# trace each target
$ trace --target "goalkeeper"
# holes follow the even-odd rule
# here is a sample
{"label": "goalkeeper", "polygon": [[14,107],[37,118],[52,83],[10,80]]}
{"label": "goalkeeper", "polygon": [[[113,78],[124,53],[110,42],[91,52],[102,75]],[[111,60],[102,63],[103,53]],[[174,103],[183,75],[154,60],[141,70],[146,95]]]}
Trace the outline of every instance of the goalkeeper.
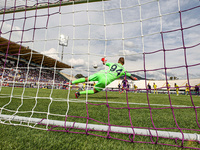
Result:
{"label": "goalkeeper", "polygon": [[124,75],[128,76],[129,77],[133,80],[137,80],[138,79],[134,77],[124,69],[123,64],[124,66],[124,57],[120,57],[118,61],[118,63],[110,63],[105,61],[108,61],[104,58],[103,58],[100,60],[104,63],[102,64],[105,65],[109,67],[109,69],[107,70],[101,70],[101,71],[94,74],[90,76],[85,78],[81,78],[76,80],[71,83],[74,84],[90,81],[97,81],[99,82],[95,85],[93,90],[88,90],[74,93],[77,99],[80,95],[86,95],[86,93],[91,94],[93,94],[101,91],[108,85],[115,80],[119,78]]}

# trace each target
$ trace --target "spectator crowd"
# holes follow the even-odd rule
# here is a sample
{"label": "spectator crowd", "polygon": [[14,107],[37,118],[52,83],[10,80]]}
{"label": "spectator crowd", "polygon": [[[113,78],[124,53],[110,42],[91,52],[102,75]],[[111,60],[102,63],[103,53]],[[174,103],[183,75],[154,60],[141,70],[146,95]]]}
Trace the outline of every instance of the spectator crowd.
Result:
{"label": "spectator crowd", "polygon": [[9,84],[14,83],[23,83],[25,82],[30,85],[30,87],[38,86],[36,85],[39,83],[41,87],[50,86],[53,84],[58,87],[65,85],[67,83],[67,79],[62,76],[59,74],[59,70],[55,71],[54,72],[54,68],[47,68],[43,67],[43,68],[30,65],[28,67],[28,64],[23,62],[17,63],[16,61],[12,61],[8,60],[5,62],[5,59],[0,58],[0,77],[1,85],[5,86],[9,86]]}

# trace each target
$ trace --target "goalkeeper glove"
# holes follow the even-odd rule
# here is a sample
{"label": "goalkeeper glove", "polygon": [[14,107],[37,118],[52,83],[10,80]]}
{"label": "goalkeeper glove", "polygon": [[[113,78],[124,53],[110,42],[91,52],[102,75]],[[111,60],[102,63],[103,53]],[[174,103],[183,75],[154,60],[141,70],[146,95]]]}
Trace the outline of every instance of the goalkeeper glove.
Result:
{"label": "goalkeeper glove", "polygon": [[105,63],[107,60],[104,58],[102,58],[101,61]]}

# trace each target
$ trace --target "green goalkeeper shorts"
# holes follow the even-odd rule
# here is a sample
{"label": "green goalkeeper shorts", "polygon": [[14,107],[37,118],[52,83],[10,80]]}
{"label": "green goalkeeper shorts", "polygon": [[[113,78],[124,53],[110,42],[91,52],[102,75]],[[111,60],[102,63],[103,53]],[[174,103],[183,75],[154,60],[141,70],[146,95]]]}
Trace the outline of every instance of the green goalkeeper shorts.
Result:
{"label": "green goalkeeper shorts", "polygon": [[107,83],[106,85],[106,78],[105,73],[97,72],[99,73],[96,73],[90,76],[89,75],[89,79],[88,77],[89,81],[98,81],[98,82],[94,87],[98,92],[102,90],[106,87]]}

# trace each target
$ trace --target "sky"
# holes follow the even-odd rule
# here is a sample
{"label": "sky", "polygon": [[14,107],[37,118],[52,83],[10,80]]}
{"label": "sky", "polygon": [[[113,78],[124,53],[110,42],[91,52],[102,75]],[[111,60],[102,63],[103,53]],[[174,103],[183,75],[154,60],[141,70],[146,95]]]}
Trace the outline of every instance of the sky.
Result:
{"label": "sky", "polygon": [[[73,66],[73,69],[65,69],[63,72],[74,75],[79,74],[86,76],[107,68],[101,64],[101,57],[106,57],[108,62],[117,62],[119,57],[125,57],[125,68],[130,72],[137,75],[151,79],[162,80],[174,75],[180,79],[187,79],[187,70],[189,73],[189,78],[200,78],[200,19],[200,0],[112,0],[84,4],[72,5],[29,11],[20,12],[13,14],[0,15],[0,22],[1,36],[16,42],[22,41],[22,45],[28,46],[32,49],[61,61],[62,46],[58,43],[61,34],[68,36],[68,45],[64,47],[64,55],[63,62]],[[14,0],[4,0],[0,4],[0,9],[26,5],[31,6],[37,3],[56,2],[56,0],[30,0],[26,2],[26,0],[17,0],[16,4]],[[93,68],[94,64],[98,65],[97,69]],[[187,10],[194,7],[195,9]],[[183,30],[180,30],[182,25]]]}

